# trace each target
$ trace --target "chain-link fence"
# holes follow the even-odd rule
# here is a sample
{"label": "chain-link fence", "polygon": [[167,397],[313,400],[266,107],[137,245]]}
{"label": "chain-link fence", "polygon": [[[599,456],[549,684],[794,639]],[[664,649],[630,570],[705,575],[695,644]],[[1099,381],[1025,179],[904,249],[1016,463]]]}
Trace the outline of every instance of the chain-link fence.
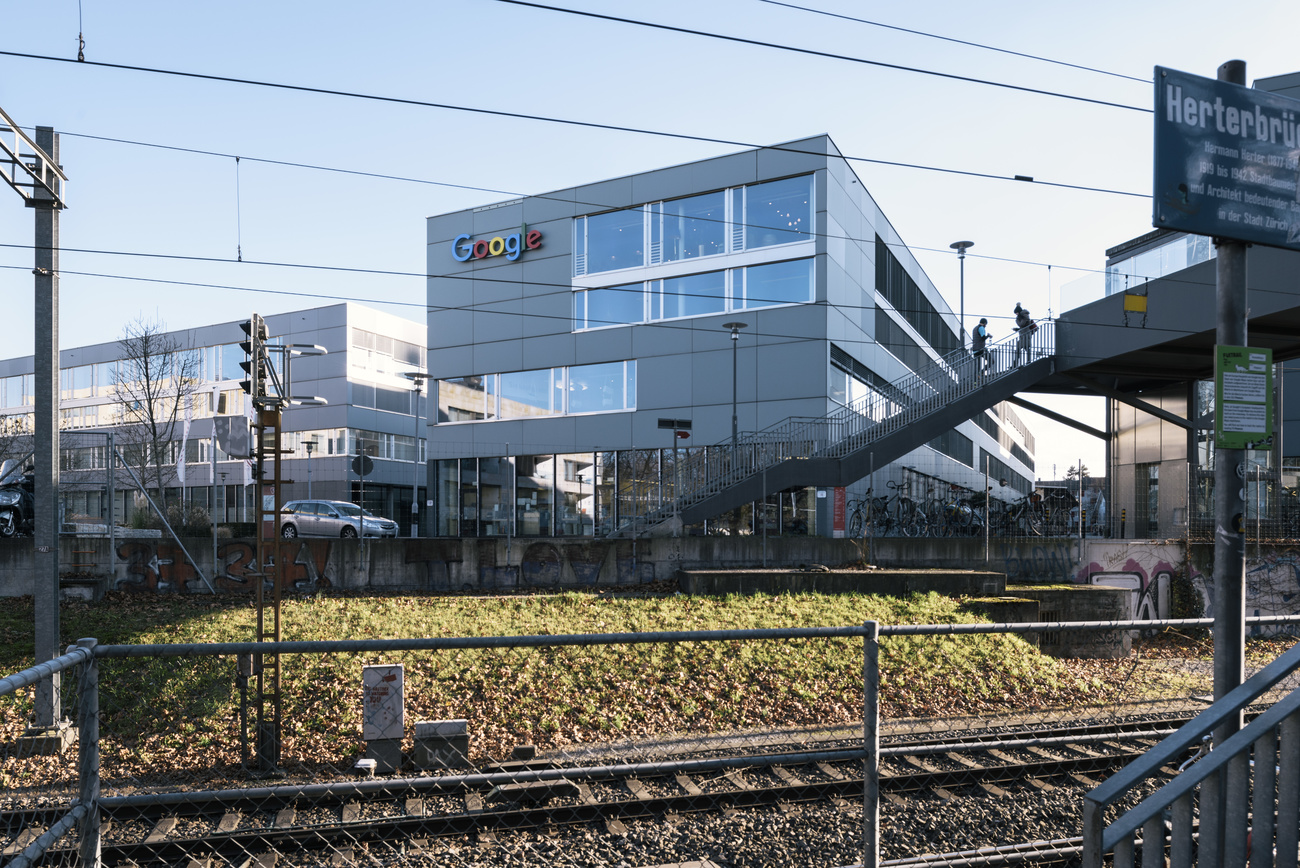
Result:
{"label": "chain-link fence", "polygon": [[[12,851],[32,836],[61,830],[48,807],[80,812],[82,827],[56,841],[48,862],[127,864],[628,865],[823,865],[936,863],[989,864],[981,848],[1016,847],[1019,854],[1077,853],[1082,794],[1205,706],[1213,692],[1211,620],[1050,624],[961,624],[531,636],[94,647],[99,677],[79,678],[78,689],[99,691],[70,705],[99,726],[82,728],[81,769],[67,757],[6,754],[9,814],[4,843]],[[1251,642],[1247,665],[1259,666],[1296,640],[1282,633]],[[2,707],[15,741],[32,707],[19,697]],[[1256,633],[1297,629],[1294,618],[1250,619]],[[383,621],[357,612],[353,635],[384,633]],[[205,629],[222,637],[219,609]],[[79,665],[90,655],[79,650],[62,665]],[[276,654],[279,680],[266,678]]]}

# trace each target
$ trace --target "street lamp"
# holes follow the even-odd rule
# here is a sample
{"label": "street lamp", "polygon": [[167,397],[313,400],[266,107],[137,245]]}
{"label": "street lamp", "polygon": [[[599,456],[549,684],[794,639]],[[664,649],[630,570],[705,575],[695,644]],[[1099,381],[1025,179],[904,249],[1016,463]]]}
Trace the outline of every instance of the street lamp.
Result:
{"label": "street lamp", "polygon": [[737,447],[738,439],[737,392],[737,349],[739,337],[739,330],[747,327],[747,323],[739,322],[723,323],[723,328],[730,330],[733,352],[733,384],[732,407],[732,435],[731,439],[733,458]]}
{"label": "street lamp", "polygon": [[421,419],[419,401],[423,386],[428,376],[422,372],[407,372],[403,375],[412,381],[414,392],[413,413],[415,417],[415,436],[413,448],[413,464],[414,468],[411,513],[411,539],[419,536],[419,514],[418,491],[420,459],[418,447]]}
{"label": "street lamp", "polygon": [[307,455],[306,471],[307,475],[307,493],[308,499],[312,499],[311,461],[312,454],[316,444],[314,436],[304,442]]}
{"label": "street lamp", "polygon": [[950,248],[958,251],[960,272],[960,313],[959,332],[962,345],[965,346],[965,336],[964,289],[964,260],[966,250],[973,246],[974,242],[966,240],[967,241],[958,241],[950,244]]}

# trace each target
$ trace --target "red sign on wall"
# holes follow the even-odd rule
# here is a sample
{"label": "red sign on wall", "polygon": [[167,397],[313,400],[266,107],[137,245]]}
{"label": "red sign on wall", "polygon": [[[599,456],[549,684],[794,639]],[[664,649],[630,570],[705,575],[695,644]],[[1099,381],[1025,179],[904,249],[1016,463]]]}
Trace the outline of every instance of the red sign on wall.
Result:
{"label": "red sign on wall", "polygon": [[835,487],[833,497],[833,531],[832,536],[836,538],[844,538],[846,529],[846,489],[842,487]]}

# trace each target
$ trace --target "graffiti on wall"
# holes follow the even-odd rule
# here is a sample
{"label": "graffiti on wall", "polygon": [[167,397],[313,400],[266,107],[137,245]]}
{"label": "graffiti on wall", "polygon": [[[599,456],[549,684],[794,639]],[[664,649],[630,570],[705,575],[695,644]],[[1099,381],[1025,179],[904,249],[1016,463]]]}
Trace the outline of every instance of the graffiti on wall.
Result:
{"label": "graffiti on wall", "polygon": [[[181,547],[173,541],[136,540],[120,543],[115,554],[124,567],[112,584],[115,590],[163,592],[196,592],[206,590],[207,586]],[[286,544],[286,562],[280,576],[281,587],[285,590],[309,591],[333,586],[331,557],[333,540],[299,540]],[[256,545],[246,541],[230,541],[218,546],[216,569],[207,577],[215,590],[225,592],[253,592],[261,571],[257,568]]]}
{"label": "graffiti on wall", "polygon": [[1114,541],[1089,541],[1087,548],[1088,563],[1079,569],[1073,578],[1077,583],[1126,588],[1133,592],[1131,616],[1135,619],[1148,620],[1170,617],[1170,595],[1175,577],[1180,574],[1180,566],[1184,561],[1182,545],[1164,543],[1154,544]]}
{"label": "graffiti on wall", "polygon": [[1008,544],[1003,547],[1003,566],[1008,582],[1043,581],[1070,582],[1075,571],[1077,556],[1076,544],[1064,541],[1046,542],[1032,544]]}
{"label": "graffiti on wall", "polygon": [[1300,614],[1300,547],[1279,547],[1258,553],[1254,558],[1247,556],[1245,572],[1246,588],[1246,607],[1248,614],[1258,616]]}
{"label": "graffiti on wall", "polygon": [[[284,542],[283,564],[278,576],[282,591],[303,593],[333,587],[394,587],[438,592],[510,590],[536,588],[645,584],[654,580],[654,565],[628,541],[592,541],[558,544],[543,540],[524,544],[493,539],[474,542],[438,539],[411,539],[362,544],[325,539],[297,539]],[[116,590],[162,593],[206,592],[207,585],[181,547],[172,540],[125,540],[116,549],[118,566],[111,586]],[[248,541],[225,541],[217,547],[216,568],[206,577],[218,592],[253,593],[262,572],[257,565],[256,544]],[[466,547],[475,550],[477,563],[465,565]],[[209,555],[211,549],[195,548],[190,553]]]}

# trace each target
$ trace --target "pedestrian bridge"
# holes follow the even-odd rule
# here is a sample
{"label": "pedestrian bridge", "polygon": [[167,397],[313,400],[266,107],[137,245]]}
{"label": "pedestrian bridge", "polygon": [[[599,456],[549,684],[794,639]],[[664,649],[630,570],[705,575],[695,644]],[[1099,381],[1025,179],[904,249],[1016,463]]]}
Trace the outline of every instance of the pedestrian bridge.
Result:
{"label": "pedestrian bridge", "polygon": [[[1210,260],[1066,312],[1057,321],[1043,322],[1018,357],[1018,334],[989,345],[986,366],[961,348],[871,395],[821,418],[793,417],[765,430],[740,435],[733,450],[725,444],[682,459],[675,473],[675,498],[621,526],[612,537],[658,535],[714,517],[775,492],[802,486],[848,486],[1003,400],[1025,403],[1017,394],[1034,392],[1108,397],[1134,406],[1155,417],[1190,430],[1204,424],[1142,399],[1143,394],[1172,384],[1212,378],[1216,325],[1216,261]],[[1294,278],[1295,253],[1255,247],[1249,252],[1249,345],[1273,349],[1275,362],[1300,357],[1300,286]],[[1142,295],[1145,312],[1130,312],[1132,295]],[[1059,419],[1102,437],[1104,433],[1070,420]]]}

